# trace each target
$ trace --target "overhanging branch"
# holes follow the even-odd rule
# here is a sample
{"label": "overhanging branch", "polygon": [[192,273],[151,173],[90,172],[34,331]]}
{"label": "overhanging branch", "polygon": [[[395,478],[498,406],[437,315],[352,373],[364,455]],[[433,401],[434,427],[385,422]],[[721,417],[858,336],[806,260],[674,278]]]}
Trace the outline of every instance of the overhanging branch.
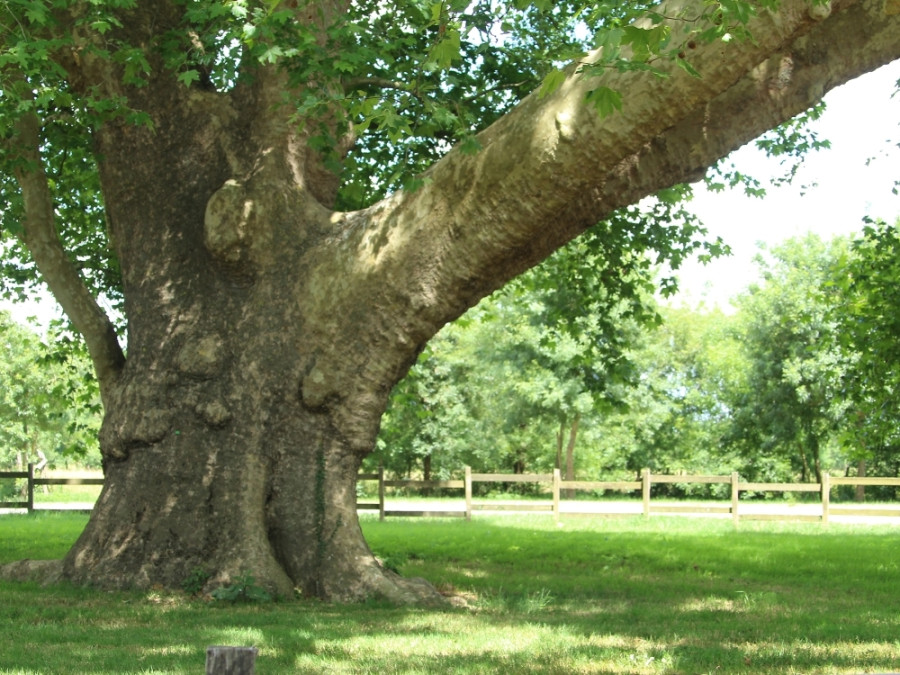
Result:
{"label": "overhanging branch", "polygon": [[[698,179],[706,168],[751,139],[813,105],[832,87],[900,57],[900,16],[886,11],[884,3],[847,0],[834,2],[829,16],[813,13],[805,0],[785,0],[777,14],[762,13],[747,26],[754,39],[700,44],[692,52],[692,63],[703,77],[693,77],[671,62],[665,79],[641,72],[609,73],[600,81],[571,74],[555,92],[543,97],[533,94],[478,137],[483,150],[473,157],[454,150],[425,174],[425,185],[415,193],[396,195],[373,207],[365,234],[357,241],[359,261],[373,272],[391,269],[392,293],[408,295],[422,333],[413,338],[417,342],[514,276],[527,269],[612,212],[674,184]],[[601,84],[623,93],[623,111],[602,119],[584,102],[589,91]],[[700,0],[686,0],[685,7],[701,4]]]}
{"label": "overhanging branch", "polygon": [[55,224],[54,204],[40,153],[40,123],[36,113],[28,112],[19,119],[12,142],[19,159],[15,175],[22,191],[25,214],[25,221],[21,239],[31,254],[39,271],[53,294],[75,327],[84,337],[100,385],[101,397],[105,400],[111,387],[121,371],[126,360],[112,323],[84,284],[75,267],[67,257],[59,238]]}

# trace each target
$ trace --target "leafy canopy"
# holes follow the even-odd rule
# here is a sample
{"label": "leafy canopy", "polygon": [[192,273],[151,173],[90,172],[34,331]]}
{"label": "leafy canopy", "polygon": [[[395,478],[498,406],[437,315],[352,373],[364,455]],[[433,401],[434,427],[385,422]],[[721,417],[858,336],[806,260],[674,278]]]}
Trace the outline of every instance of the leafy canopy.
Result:
{"label": "leafy canopy", "polygon": [[[478,152],[476,134],[534,90],[545,94],[557,87],[570,67],[598,81],[587,102],[604,115],[620,109],[622,93],[603,86],[602,74],[608,70],[643,69],[654,71],[661,60],[674,60],[690,71],[690,50],[699,41],[740,37],[743,25],[760,10],[773,8],[776,0],[708,2],[701,16],[665,15],[650,2],[412,0],[390,3],[360,0],[333,9],[328,3],[283,3],[270,0],[180,0],[172,5],[177,19],[161,21],[158,33],[140,41],[126,29],[129,17],[143,8],[134,0],[5,0],[0,11],[0,136],[10,138],[22,114],[37,113],[41,122],[44,159],[57,205],[61,235],[91,288],[121,307],[117,266],[103,227],[103,201],[90,139],[92,129],[114,120],[153,125],[145,111],[132,108],[126,92],[160,77],[174,78],[183,86],[228,93],[261,67],[282,67],[290,76],[284,102],[295,110],[295,122],[308,130],[311,144],[330,157],[330,166],[343,175],[339,209],[359,208],[401,187],[415,187],[419,173],[455,144],[465,152]],[[21,233],[22,205],[12,174],[17,158],[6,148],[0,150],[2,226],[7,242],[5,294],[20,295],[36,276],[16,238]],[[73,81],[72,73],[87,60],[107,62],[115,82],[100,85]],[[338,150],[348,128],[356,138],[348,157]],[[686,30],[676,38],[665,19],[673,19]],[[588,63],[588,49],[603,47]]]}

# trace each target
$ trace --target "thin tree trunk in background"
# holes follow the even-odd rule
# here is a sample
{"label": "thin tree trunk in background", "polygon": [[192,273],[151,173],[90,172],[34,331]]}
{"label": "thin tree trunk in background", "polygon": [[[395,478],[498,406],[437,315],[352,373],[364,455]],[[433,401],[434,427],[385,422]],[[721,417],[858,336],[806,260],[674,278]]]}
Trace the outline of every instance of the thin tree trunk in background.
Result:
{"label": "thin tree trunk in background", "polygon": [[[574,455],[580,418],[580,414],[576,413],[569,431],[569,438],[566,450],[566,465],[565,480],[570,481],[575,480],[574,467]],[[573,499],[575,494],[575,490],[567,489],[565,492],[565,499]]]}
{"label": "thin tree trunk in background", "polygon": [[822,470],[820,452],[820,448],[818,436],[810,434],[810,447],[813,460],[813,470],[814,468],[816,482],[820,484],[822,483]]}
{"label": "thin tree trunk in background", "polygon": [[807,482],[810,472],[809,466],[805,450],[801,442],[799,445],[799,452],[802,464],[801,482]]}
{"label": "thin tree trunk in background", "polygon": [[556,438],[556,457],[555,468],[561,471],[563,468],[562,463],[563,441],[566,425],[566,421],[562,419]]}
{"label": "thin tree trunk in background", "polygon": [[431,481],[431,474],[432,456],[433,455],[429,454],[423,457],[423,481]]}
{"label": "thin tree trunk in background", "polygon": [[[37,442],[36,437],[33,440],[33,447],[36,454],[40,460],[35,466],[35,472],[42,475],[44,470],[47,466],[48,460],[45,454],[41,449],[37,447]],[[48,485],[42,485],[42,490],[44,494],[48,494],[50,490]]]}
{"label": "thin tree trunk in background", "polygon": [[[855,502],[865,502],[865,485],[857,485],[855,488]],[[860,459],[857,465],[857,477],[861,478],[866,477],[867,467],[866,459]]]}
{"label": "thin tree trunk in background", "polygon": [[[432,479],[432,454],[430,453],[423,457],[423,481],[429,481]],[[430,496],[434,493],[431,488],[426,488],[421,492],[426,496]]]}

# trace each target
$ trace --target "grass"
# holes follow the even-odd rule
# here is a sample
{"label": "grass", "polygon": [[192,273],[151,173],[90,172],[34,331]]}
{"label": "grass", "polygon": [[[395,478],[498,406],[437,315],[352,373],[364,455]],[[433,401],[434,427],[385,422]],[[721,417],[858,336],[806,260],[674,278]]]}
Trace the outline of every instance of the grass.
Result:
{"label": "grass", "polygon": [[44,492],[41,485],[36,487],[34,493],[34,499],[36,503],[52,503],[83,502],[94,503],[97,499],[103,486],[83,485],[72,485],[74,486],[62,485],[58,486],[50,486],[48,491]]}
{"label": "grass", "polygon": [[[506,516],[459,520],[362,521],[373,551],[406,576],[425,576],[443,590],[467,597],[471,608],[440,611],[391,607],[376,603],[341,608],[307,600],[275,603],[232,605],[189,598],[184,594],[159,591],[105,593],[62,585],[44,589],[32,584],[0,583],[0,673],[201,673],[208,644],[256,645],[258,673],[632,673],[636,674],[765,673],[855,673],[892,671],[900,661],[900,551],[892,528],[805,524],[746,523],[736,531],[729,522],[681,518],[565,520],[557,527],[548,516]],[[0,517],[0,561],[61,556],[83,527],[86,516],[64,513]]]}

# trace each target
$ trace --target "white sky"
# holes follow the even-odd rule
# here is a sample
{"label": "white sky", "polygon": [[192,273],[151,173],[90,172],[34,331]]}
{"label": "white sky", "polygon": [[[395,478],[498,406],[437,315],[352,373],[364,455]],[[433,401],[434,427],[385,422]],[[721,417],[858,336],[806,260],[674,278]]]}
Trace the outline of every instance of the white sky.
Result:
{"label": "white sky", "polygon": [[[828,110],[816,124],[820,137],[831,140],[832,148],[810,155],[791,186],[769,189],[765,199],[746,197],[740,189],[711,195],[699,187],[692,208],[703,219],[711,237],[722,236],[732,249],[732,256],[715,261],[705,266],[695,261],[688,261],[678,273],[681,290],[670,302],[678,304],[718,306],[727,311],[730,307],[729,301],[759,277],[753,259],[758,252],[758,241],[769,245],[813,231],[824,237],[858,232],[866,215],[892,222],[900,216],[900,197],[892,194],[893,181],[900,179],[900,94],[892,97],[900,76],[900,60],[831,91],[826,98]],[[770,160],[749,144],[731,157],[740,170],[761,180],[780,172],[777,160]],[[36,314],[44,322],[60,313],[55,302],[48,298],[39,304],[15,305],[0,301],[0,309],[10,309],[17,321]],[[816,185],[804,192],[803,185]]]}
{"label": "white sky", "polygon": [[[811,154],[790,186],[768,189],[765,199],[746,197],[740,189],[714,194],[699,188],[691,209],[704,221],[711,237],[720,236],[732,247],[732,255],[705,265],[690,260],[678,273],[681,291],[671,302],[675,304],[718,306],[727,312],[731,307],[729,301],[759,277],[753,259],[759,251],[758,241],[771,245],[812,231],[825,238],[835,234],[848,235],[861,231],[863,217],[868,215],[892,223],[900,216],[900,197],[891,193],[895,182],[900,179],[900,94],[892,96],[900,79],[900,60],[830,91],[826,98],[827,110],[815,124],[820,138],[830,140],[832,148]],[[748,144],[731,157],[740,170],[761,180],[778,172],[778,163]],[[816,185],[804,192],[802,185]]]}

